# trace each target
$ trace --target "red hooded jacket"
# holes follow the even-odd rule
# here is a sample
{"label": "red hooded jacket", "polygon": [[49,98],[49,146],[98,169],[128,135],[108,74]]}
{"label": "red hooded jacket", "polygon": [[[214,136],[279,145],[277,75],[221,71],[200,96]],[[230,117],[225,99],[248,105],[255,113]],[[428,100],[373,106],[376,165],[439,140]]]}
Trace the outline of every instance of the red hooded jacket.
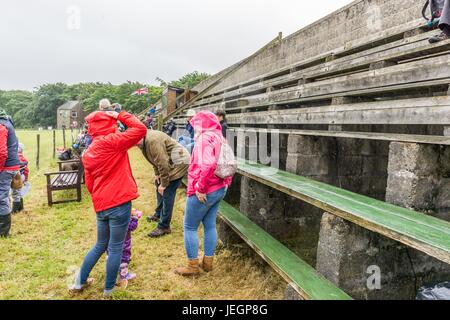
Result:
{"label": "red hooded jacket", "polygon": [[230,185],[232,181],[231,177],[224,179],[216,176],[215,173],[222,143],[224,139],[220,123],[217,118],[212,112],[207,111],[203,111],[198,113],[191,119],[190,123],[193,127],[195,131],[195,145],[192,154],[188,174],[188,185],[187,192],[188,196],[192,196],[197,192],[204,194],[208,194]]}
{"label": "red hooded jacket", "polygon": [[146,135],[147,129],[137,118],[126,112],[122,111],[116,119],[128,127],[127,131],[119,133],[117,129],[117,121],[104,113],[106,112],[95,112],[89,115],[86,119],[88,126],[88,133],[93,137],[93,141],[82,157],[85,173],[86,187],[91,194],[94,207],[96,212],[100,212],[123,204],[127,202],[135,199],[139,196],[137,186],[133,176],[128,156],[128,150],[134,146]]}

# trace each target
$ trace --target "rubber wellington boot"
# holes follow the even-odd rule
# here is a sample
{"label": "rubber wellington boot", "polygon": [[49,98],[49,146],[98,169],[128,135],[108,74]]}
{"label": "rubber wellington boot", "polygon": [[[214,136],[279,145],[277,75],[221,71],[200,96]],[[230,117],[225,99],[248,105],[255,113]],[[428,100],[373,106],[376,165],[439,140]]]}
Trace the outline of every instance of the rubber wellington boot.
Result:
{"label": "rubber wellington boot", "polygon": [[209,272],[213,270],[213,263],[214,257],[210,257],[204,256],[202,262],[200,266],[205,272]]}
{"label": "rubber wellington boot", "polygon": [[198,276],[200,273],[199,263],[199,259],[194,259],[192,260],[188,260],[188,262],[187,266],[183,267],[180,267],[175,270],[175,273],[182,276]]}
{"label": "rubber wellington boot", "polygon": [[7,214],[9,215],[0,215],[0,238],[3,237],[8,237],[11,226],[11,214]]}
{"label": "rubber wellington boot", "polygon": [[13,202],[12,211],[12,213],[17,213],[21,211],[21,202]]}

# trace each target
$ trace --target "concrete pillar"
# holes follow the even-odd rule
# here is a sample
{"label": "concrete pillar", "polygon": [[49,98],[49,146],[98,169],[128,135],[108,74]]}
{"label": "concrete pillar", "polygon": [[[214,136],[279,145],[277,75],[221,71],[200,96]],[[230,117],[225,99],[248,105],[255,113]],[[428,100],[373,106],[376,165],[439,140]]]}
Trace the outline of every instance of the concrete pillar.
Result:
{"label": "concrete pillar", "polygon": [[245,214],[254,222],[274,237],[280,239],[284,239],[294,237],[298,231],[292,223],[286,217],[285,211],[286,195],[283,193],[244,176],[241,179],[241,188],[240,211]]}
{"label": "concrete pillar", "polygon": [[387,168],[389,148],[389,142],[353,139],[337,139],[337,171],[336,176],[337,181],[334,184],[338,187],[369,196],[384,201],[385,195],[387,176]]}
{"label": "concrete pillar", "polygon": [[[446,146],[393,142],[390,147],[388,174],[389,174],[386,195],[387,202],[428,214],[450,222],[450,147]],[[450,277],[450,266],[416,250],[408,249],[415,270],[417,281],[420,285],[427,282],[442,281]]]}
{"label": "concrete pillar", "polygon": [[289,172],[308,177],[322,182],[331,183],[333,180],[333,176],[336,170],[335,161],[336,163],[336,146],[334,140],[326,137],[303,136],[299,135],[290,135],[288,139],[288,154],[286,164],[286,170]]}
{"label": "concrete pillar", "polygon": [[[414,299],[419,287],[425,283],[446,280],[450,275],[450,266],[416,250],[351,223],[329,213],[324,213],[321,223],[319,242],[317,254],[317,270],[353,297],[359,299]],[[445,178],[450,172],[450,148],[438,146],[394,142],[390,144],[386,200],[397,205],[427,212],[449,220],[450,204],[450,179]],[[374,281],[376,274],[379,275],[379,286]],[[374,170],[369,167],[363,170]]]}
{"label": "concrete pillar", "polygon": [[324,213],[322,218],[317,256],[317,262],[316,269],[328,279],[356,299],[414,299],[415,293],[414,272],[408,259],[408,252],[400,245],[395,242],[342,219],[329,213]]}
{"label": "concrete pillar", "polygon": [[433,145],[425,145],[410,143],[393,142],[390,146],[387,187],[386,194],[386,201],[397,205],[416,210],[425,210],[432,209],[438,193],[438,176],[440,147]]}

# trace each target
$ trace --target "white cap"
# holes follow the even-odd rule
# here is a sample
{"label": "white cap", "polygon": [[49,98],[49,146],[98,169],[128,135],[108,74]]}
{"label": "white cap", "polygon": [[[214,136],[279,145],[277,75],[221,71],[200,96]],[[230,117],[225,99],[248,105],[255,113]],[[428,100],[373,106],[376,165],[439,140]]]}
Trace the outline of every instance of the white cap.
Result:
{"label": "white cap", "polygon": [[194,117],[196,114],[195,110],[191,109],[190,108],[187,112],[187,117]]}

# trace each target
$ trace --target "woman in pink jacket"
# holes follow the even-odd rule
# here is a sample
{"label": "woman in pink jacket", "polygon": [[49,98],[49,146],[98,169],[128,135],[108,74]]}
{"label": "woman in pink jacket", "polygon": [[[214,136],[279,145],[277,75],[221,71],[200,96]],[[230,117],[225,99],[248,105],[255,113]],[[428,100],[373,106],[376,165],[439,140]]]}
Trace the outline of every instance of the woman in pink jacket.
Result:
{"label": "woman in pink jacket", "polygon": [[[199,113],[191,119],[190,123],[194,127],[195,135],[195,145],[193,150],[188,173],[188,184],[184,226],[184,238],[185,246],[188,258],[188,263],[186,267],[181,267],[175,270],[177,274],[185,276],[194,276],[200,273],[199,267],[208,272],[212,270],[213,258],[217,242],[216,219],[220,201],[224,198],[227,189],[231,182],[231,178],[222,179],[216,176],[215,173],[221,146],[224,139],[223,137],[220,123],[215,115],[212,112],[204,111]],[[204,233],[204,256],[201,264],[199,263],[198,252],[199,247],[198,230],[200,223],[203,223]]]}

